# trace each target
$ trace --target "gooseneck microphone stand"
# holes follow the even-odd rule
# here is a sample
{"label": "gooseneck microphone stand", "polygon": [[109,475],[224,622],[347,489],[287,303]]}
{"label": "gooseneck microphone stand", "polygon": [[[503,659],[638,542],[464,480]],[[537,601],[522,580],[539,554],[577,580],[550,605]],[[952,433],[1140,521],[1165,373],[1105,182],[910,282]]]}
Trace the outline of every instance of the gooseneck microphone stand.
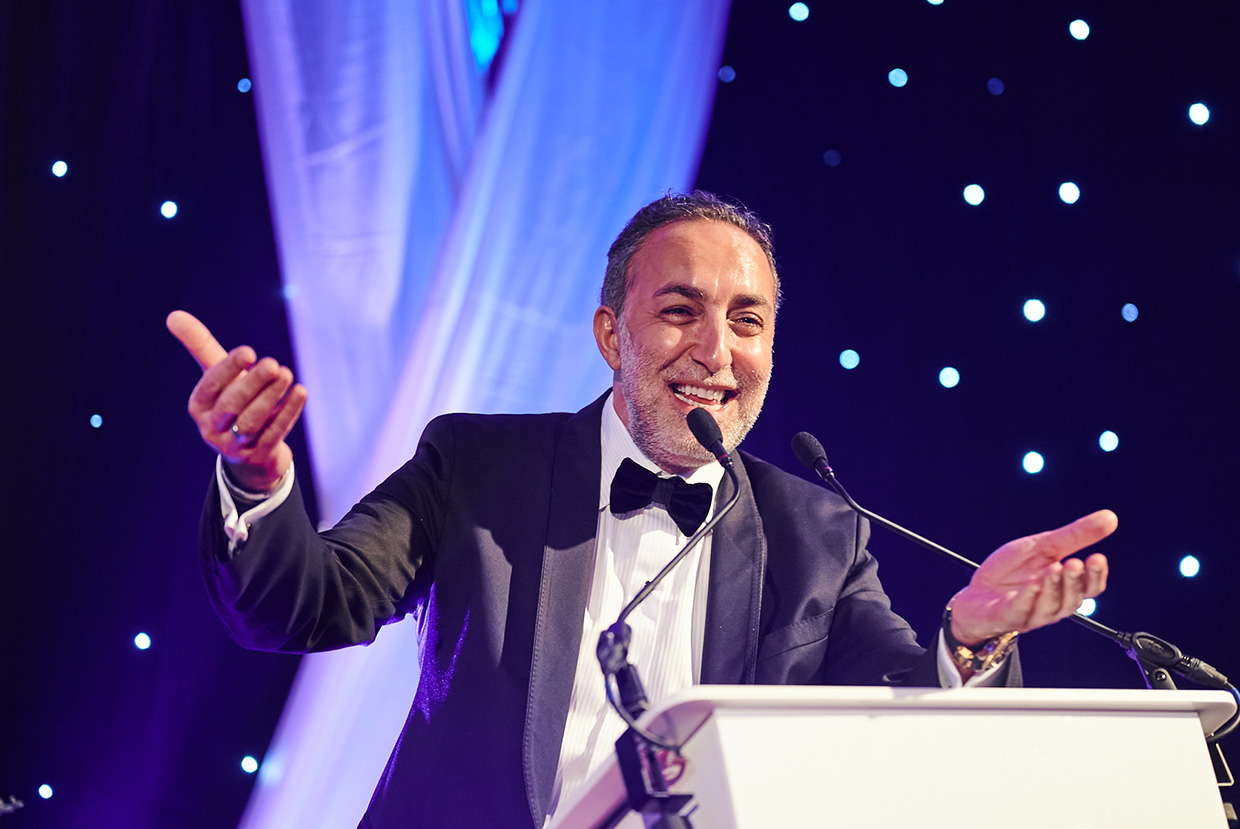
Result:
{"label": "gooseneck microphone stand", "polygon": [[[1169,672],[1174,672],[1202,686],[1230,692],[1240,705],[1240,691],[1219,671],[1198,659],[1185,654],[1173,644],[1146,632],[1128,633],[1117,631],[1075,611],[1069,619],[1119,644],[1138,665],[1147,688],[1172,690],[1176,688]],[[798,459],[831,486],[855,512],[903,537],[944,556],[972,570],[979,569],[979,564],[909,530],[859,505],[848,493],[836,477],[818,440],[807,432],[800,432],[793,438],[792,447]],[[1240,721],[1240,706],[1237,712],[1213,733],[1205,738],[1220,786],[1231,786],[1234,780],[1218,745],[1219,741],[1234,731]]]}
{"label": "gooseneck microphone stand", "polygon": [[735,505],[739,498],[740,488],[733,461],[724,448],[720,428],[707,411],[696,407],[687,416],[688,425],[695,437],[724,467],[732,483],[733,494],[720,510],[688,539],[682,548],[634,597],[622,610],[617,620],[600,635],[596,652],[604,677],[607,700],[629,728],[615,743],[618,762],[625,785],[627,800],[601,824],[606,829],[616,826],[630,810],[640,813],[650,829],[691,829],[688,815],[692,808],[693,794],[674,795],[669,792],[657,755],[657,748],[678,753],[682,745],[653,734],[640,726],[636,720],[651,707],[636,668],[627,660],[632,628],[625,621],[634,610]]}

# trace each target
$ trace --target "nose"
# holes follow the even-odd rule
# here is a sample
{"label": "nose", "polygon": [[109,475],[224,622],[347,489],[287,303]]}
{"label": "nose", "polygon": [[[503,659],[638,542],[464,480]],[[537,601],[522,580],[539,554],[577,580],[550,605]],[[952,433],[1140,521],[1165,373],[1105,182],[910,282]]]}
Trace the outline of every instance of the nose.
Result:
{"label": "nose", "polygon": [[706,368],[712,375],[730,366],[732,361],[731,344],[730,339],[732,334],[725,314],[705,316],[695,327],[695,339],[690,352],[691,357]]}

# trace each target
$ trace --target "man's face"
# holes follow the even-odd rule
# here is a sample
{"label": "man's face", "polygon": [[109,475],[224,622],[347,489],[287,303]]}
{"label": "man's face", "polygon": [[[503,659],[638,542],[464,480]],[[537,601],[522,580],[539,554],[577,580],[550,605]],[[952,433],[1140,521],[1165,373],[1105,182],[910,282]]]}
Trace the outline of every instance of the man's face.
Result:
{"label": "man's face", "polygon": [[600,350],[614,371],[613,394],[616,409],[639,448],[665,471],[681,475],[712,461],[714,457],[695,440],[684,417],[694,406],[708,410],[719,424],[728,450],[740,443],[758,418],[771,375],[775,309],[774,279],[764,252],[746,232],[723,221],[687,220],[663,226],[648,235],[630,263],[624,307],[620,320],[606,305],[596,310],[594,329]]}

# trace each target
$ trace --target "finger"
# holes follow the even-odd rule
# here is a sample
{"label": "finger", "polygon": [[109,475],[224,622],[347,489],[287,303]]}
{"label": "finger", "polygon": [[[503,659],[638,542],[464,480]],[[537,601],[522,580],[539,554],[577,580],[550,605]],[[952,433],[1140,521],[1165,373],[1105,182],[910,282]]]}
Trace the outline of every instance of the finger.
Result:
{"label": "finger", "polygon": [[1027,620],[1027,630],[1035,629],[1056,620],[1063,604],[1064,594],[1064,575],[1062,565],[1057,563],[1048,567],[1041,582],[1034,605],[1033,611]]}
{"label": "finger", "polygon": [[1086,597],[1093,598],[1105,591],[1109,571],[1109,567],[1106,557],[1100,553],[1095,553],[1086,560],[1086,566],[1087,584],[1085,590]]}
{"label": "finger", "polygon": [[220,431],[210,414],[217,405],[224,390],[244,376],[249,366],[253,364],[257,356],[249,346],[239,346],[226,356],[226,358],[207,369],[191,394],[189,402],[189,410],[192,417],[199,423],[200,429],[207,431]]}
{"label": "finger", "polygon": [[1057,618],[1066,618],[1079,608],[1085,597],[1088,579],[1084,562],[1079,559],[1072,558],[1064,562],[1063,581],[1063,596],[1061,605],[1057,614]]}
{"label": "finger", "polygon": [[276,371],[276,376],[253,397],[238,413],[233,423],[240,434],[250,436],[252,442],[273,418],[281,401],[293,383],[293,372],[286,367],[279,366]]}
{"label": "finger", "polygon": [[[266,388],[280,376],[281,365],[271,357],[265,357],[248,368],[244,375],[239,375],[224,386],[211,409],[210,418],[211,428],[218,433],[229,430],[241,413],[255,402]],[[250,414],[255,431],[270,417],[270,411],[260,412],[256,411]],[[271,403],[279,399],[278,394]]]}
{"label": "finger", "polygon": [[204,371],[224,360],[228,354],[205,325],[192,315],[182,310],[176,310],[169,314],[165,322],[167,328],[176,337],[195,359]]}
{"label": "finger", "polygon": [[1065,526],[1034,536],[1039,552],[1056,560],[1061,560],[1105,538],[1115,531],[1119,522],[1114,511],[1103,509],[1082,517]]}
{"label": "finger", "polygon": [[253,449],[255,454],[264,456],[271,454],[291,431],[302,411],[307,397],[306,388],[296,383],[282,401],[271,420],[259,435]]}

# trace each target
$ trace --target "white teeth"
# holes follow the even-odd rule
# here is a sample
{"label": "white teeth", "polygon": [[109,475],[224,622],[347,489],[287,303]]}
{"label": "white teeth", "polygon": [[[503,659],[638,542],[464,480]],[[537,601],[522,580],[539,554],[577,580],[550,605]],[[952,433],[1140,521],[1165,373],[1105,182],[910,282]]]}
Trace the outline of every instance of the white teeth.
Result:
{"label": "white teeth", "polygon": [[677,384],[674,388],[678,396],[691,395],[699,399],[721,404],[724,398],[724,391],[720,389],[711,389],[685,384]]}

